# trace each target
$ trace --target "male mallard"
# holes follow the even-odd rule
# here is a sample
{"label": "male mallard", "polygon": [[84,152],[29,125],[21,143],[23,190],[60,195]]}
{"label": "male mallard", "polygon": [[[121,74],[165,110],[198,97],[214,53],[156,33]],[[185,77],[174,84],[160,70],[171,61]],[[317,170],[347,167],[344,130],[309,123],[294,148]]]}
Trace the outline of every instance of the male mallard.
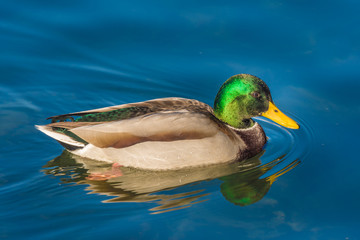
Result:
{"label": "male mallard", "polygon": [[208,105],[196,100],[180,98],[165,98],[136,103],[127,104],[68,114],[51,117],[52,123],[42,126],[37,126],[38,129],[56,140],[72,153],[84,157],[144,169],[163,170],[214,164],[250,158],[260,152],[266,141],[266,136],[261,126],[250,118],[257,116],[267,117],[281,125],[289,128],[298,129],[299,125],[277,109],[272,100],[268,86],[260,78],[247,74],[240,74],[232,77],[223,84],[215,98],[214,109]]}

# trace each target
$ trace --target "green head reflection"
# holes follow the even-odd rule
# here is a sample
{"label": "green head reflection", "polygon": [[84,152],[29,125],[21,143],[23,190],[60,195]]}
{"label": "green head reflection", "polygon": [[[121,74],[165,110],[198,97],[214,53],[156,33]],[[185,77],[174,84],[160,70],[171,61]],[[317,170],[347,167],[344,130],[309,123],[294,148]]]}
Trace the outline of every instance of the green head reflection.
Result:
{"label": "green head reflection", "polygon": [[270,188],[269,182],[261,180],[255,181],[253,183],[245,182],[239,183],[235,176],[231,179],[225,179],[224,183],[220,186],[223,196],[229,201],[237,205],[246,206],[254,203],[258,201],[264,197]]}
{"label": "green head reflection", "polygon": [[262,199],[266,195],[269,190],[271,186],[278,177],[289,171],[298,165],[301,161],[296,160],[292,162],[285,167],[267,177],[263,177],[266,173],[270,171],[275,166],[282,162],[283,157],[282,157],[267,164],[249,170],[245,172],[240,172],[219,178],[223,182],[220,187],[223,195],[227,200],[237,205],[244,206],[250,205]]}

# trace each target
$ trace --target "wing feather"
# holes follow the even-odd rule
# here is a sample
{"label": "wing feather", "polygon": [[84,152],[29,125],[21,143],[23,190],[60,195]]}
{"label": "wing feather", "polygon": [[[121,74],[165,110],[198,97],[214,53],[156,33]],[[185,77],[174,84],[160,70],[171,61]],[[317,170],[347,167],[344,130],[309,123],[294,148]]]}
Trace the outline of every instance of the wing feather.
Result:
{"label": "wing feather", "polygon": [[139,117],[129,120],[124,120],[104,123],[96,125],[81,126],[70,130],[72,132],[89,143],[101,148],[110,147],[121,148],[147,141],[173,141],[185,139],[199,139],[214,136],[219,130],[219,126],[206,114],[185,111],[171,112],[162,112]]}
{"label": "wing feather", "polygon": [[[180,98],[163,98],[159,99],[156,99],[143,102],[133,103],[114,106],[84,111],[66,114],[49,117],[48,119],[52,119],[53,122],[60,121],[69,118],[74,121],[73,117],[79,117],[87,115],[95,114],[104,113],[110,112],[122,109],[129,109],[129,113],[125,114],[120,114],[118,119],[115,120],[132,118],[133,117],[137,117],[145,114],[158,112],[161,111],[166,111],[186,109],[191,110],[204,110],[210,112],[214,111],[210,106],[197,100]],[[93,119],[96,121],[96,118]]]}

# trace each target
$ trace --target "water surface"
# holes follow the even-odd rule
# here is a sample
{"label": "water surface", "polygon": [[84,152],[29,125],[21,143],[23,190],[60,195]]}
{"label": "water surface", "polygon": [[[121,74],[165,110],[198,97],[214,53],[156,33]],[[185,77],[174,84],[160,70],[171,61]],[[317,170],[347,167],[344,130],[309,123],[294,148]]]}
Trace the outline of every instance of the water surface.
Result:
{"label": "water surface", "polygon": [[[358,101],[360,36],[358,12],[359,3],[350,1],[292,1],[257,1],[249,3],[234,1],[224,3],[179,1],[131,2],[61,1],[14,1],[0,3],[0,140],[0,238],[9,239],[98,239],[193,239],[197,238],[286,239],[359,239],[359,193],[357,145],[359,131],[357,125],[360,114]],[[264,128],[269,140],[262,153],[249,161],[214,167],[167,173],[152,173],[130,169],[121,169],[122,175],[107,181],[92,178],[93,173],[107,174],[111,170],[111,166],[70,155],[56,142],[35,129],[33,125],[47,123],[46,118],[53,115],[157,98],[174,96],[197,99],[211,105],[221,84],[229,77],[239,73],[250,73],[263,79],[269,86],[277,106],[300,123],[300,130],[287,130],[264,119],[257,119]]]}

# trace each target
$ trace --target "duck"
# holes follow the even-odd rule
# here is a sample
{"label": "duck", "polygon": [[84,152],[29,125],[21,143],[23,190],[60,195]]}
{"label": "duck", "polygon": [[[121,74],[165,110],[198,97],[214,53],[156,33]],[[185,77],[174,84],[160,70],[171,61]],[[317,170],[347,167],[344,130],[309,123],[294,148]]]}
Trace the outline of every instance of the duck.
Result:
{"label": "duck", "polygon": [[213,108],[207,104],[197,100],[174,97],[156,99],[60,115],[49,117],[50,123],[46,125],[36,125],[37,129],[59,142],[66,150],[81,157],[140,169],[160,171],[205,166],[249,159],[261,152],[267,140],[265,133],[260,124],[252,119],[254,117],[263,116],[286,128],[299,129],[298,123],[280,111],[275,105],[272,99],[269,88],[260,78],[249,74],[238,74],[231,77],[223,83],[216,95]]}

